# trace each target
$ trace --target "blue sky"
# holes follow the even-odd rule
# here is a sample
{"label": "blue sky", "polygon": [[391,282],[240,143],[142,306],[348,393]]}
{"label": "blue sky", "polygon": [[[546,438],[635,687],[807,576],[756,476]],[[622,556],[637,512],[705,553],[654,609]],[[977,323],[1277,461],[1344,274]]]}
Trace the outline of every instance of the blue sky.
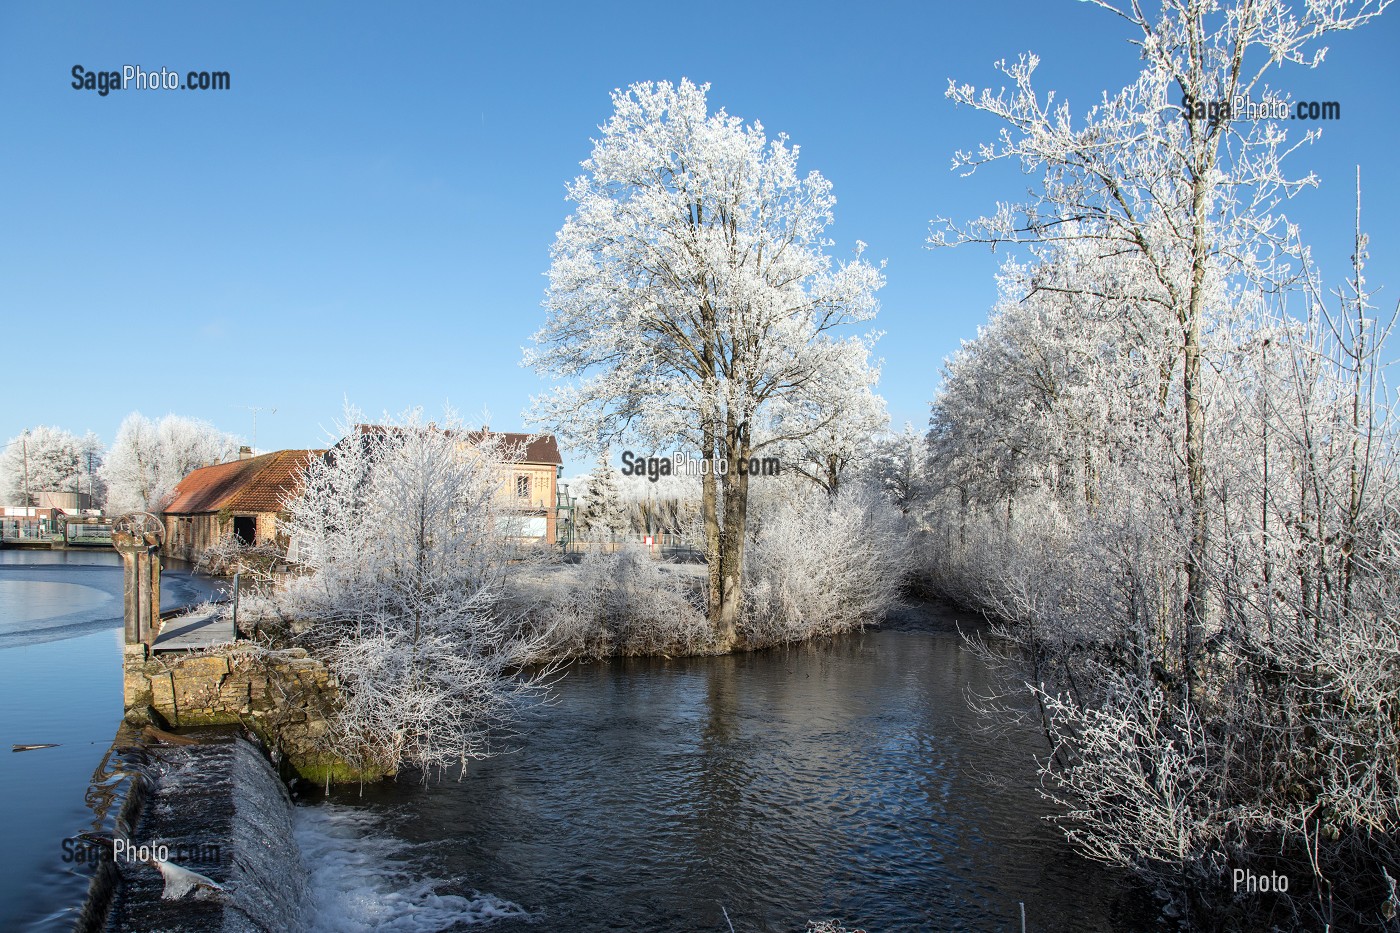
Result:
{"label": "blue sky", "polygon": [[[0,440],[40,422],[111,437],[128,411],[194,415],[248,437],[252,406],[277,407],[257,420],[261,449],[321,444],[346,398],[369,412],[450,403],[471,419],[489,409],[493,428],[519,429],[522,409],[547,385],[519,364],[521,349],[539,324],[549,245],[569,210],[563,192],[610,110],[609,91],[642,79],[711,82],[710,103],[790,137],[835,187],[837,256],[861,238],[888,266],[880,316],[883,393],[895,421],[925,425],[941,362],[985,317],[1000,256],[983,249],[926,250],[930,217],[971,218],[1024,194],[1028,181],[1009,168],[964,179],[948,169],[952,152],[993,136],[995,123],[943,99],[947,79],[996,85],[993,61],[1032,49],[1043,58],[1039,81],[1080,110],[1133,78],[1136,58],[1117,19],[1075,0],[967,4],[711,3],[674,12],[656,4],[100,4],[0,5],[0,313],[8,352],[0,372]],[[1350,243],[1353,165],[1362,164],[1372,281],[1392,304],[1400,294],[1400,187],[1397,178],[1400,11],[1361,31],[1336,37],[1324,67],[1275,77],[1299,99],[1341,101],[1344,115],[1291,164],[1323,178],[1289,207],[1333,281],[1345,274]],[[72,67],[230,71],[232,88],[222,92],[123,92],[102,96],[70,87]]]}

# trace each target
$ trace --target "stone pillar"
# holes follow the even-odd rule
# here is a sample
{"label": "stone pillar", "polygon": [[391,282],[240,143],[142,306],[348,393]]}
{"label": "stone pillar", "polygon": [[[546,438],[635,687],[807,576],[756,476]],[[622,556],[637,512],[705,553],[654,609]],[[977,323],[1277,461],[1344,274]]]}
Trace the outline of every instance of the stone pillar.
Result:
{"label": "stone pillar", "polygon": [[129,645],[142,644],[149,647],[153,641],[160,622],[160,536],[153,532],[126,532],[113,530],[112,540],[114,547],[122,556],[124,572],[124,607],[125,643]]}

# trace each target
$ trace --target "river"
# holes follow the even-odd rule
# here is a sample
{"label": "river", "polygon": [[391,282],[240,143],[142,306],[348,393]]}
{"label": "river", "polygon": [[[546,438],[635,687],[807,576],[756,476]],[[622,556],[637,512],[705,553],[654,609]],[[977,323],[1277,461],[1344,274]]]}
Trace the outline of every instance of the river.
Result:
{"label": "river", "polygon": [[[122,714],[122,577],[119,556],[112,550],[82,551],[0,550],[0,826],[4,826],[0,879],[0,930],[68,930],[87,888],[88,874],[63,862],[62,839],[91,828],[92,812],[84,801],[94,771],[109,748]],[[162,604],[166,609],[198,602],[215,592],[215,583],[174,569],[162,575]],[[51,744],[59,747],[14,753],[11,744]]]}
{"label": "river", "polygon": [[1121,895],[1126,879],[1074,855],[1057,829],[1041,820],[1046,807],[1035,791],[1033,756],[1046,750],[1037,734],[989,732],[968,707],[967,693],[990,690],[987,668],[961,644],[955,612],[935,605],[905,611],[878,630],[794,648],[711,659],[632,659],[571,667],[557,688],[555,704],[535,715],[512,753],[475,765],[461,782],[395,784],[333,791],[329,803],[313,804],[319,836],[338,825],[352,839],[373,839],[393,861],[393,880],[375,881],[355,872],[351,841],[329,855],[342,881],[318,889],[326,929],[435,929],[455,910],[493,920],[492,931],[725,931],[800,931],[809,920],[830,919],[867,931],[1016,931],[1024,902],[1027,929],[1039,933],[1151,929],[1144,903]]}
{"label": "river", "polygon": [[[462,780],[425,785],[411,781],[332,791],[304,788],[297,812],[298,839],[313,880],[309,900],[317,933],[459,930],[485,923],[494,931],[780,931],[804,930],[808,920],[831,919],[873,933],[920,930],[1017,931],[1023,903],[1028,931],[1149,930],[1143,904],[1120,895],[1124,878],[1075,856],[1056,829],[1043,822],[1044,804],[1035,792],[1033,756],[1045,750],[1035,732],[988,732],[968,707],[967,694],[990,689],[987,669],[961,644],[952,610],[922,605],[901,613],[880,629],[805,646],[720,658],[623,660],[570,666],[555,687],[553,703],[532,715],[510,753],[473,765]],[[0,883],[0,929],[66,930],[86,885],[86,875],[61,863],[61,839],[90,826],[84,794],[120,717],[120,569],[113,553],[0,552],[0,708],[9,743],[60,743],[58,748],[0,755],[0,798],[8,846]],[[203,599],[209,582],[174,572],[162,580],[166,603]]]}

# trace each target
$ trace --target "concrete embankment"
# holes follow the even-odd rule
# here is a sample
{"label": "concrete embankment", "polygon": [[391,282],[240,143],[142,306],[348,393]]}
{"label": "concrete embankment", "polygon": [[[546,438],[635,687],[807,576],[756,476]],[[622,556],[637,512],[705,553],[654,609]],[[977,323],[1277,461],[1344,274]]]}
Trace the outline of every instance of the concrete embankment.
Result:
{"label": "concrete embankment", "polygon": [[109,758],[109,776],[95,783],[90,797],[111,799],[115,792],[122,798],[101,832],[89,834],[78,844],[101,854],[76,931],[80,933],[139,931],[280,931],[299,929],[307,875],[294,837],[291,799],[262,750],[229,730],[196,730],[188,734],[197,744],[168,744],[157,739],[140,742],[140,734],[124,724]]}

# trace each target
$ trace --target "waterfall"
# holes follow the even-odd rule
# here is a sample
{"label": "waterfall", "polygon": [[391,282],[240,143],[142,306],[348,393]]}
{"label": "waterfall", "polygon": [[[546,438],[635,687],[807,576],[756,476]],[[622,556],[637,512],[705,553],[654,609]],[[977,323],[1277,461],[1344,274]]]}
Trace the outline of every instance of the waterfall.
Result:
{"label": "waterfall", "polygon": [[[307,877],[293,833],[291,799],[262,752],[244,739],[223,731],[204,734],[205,744],[182,746],[114,747],[116,769],[95,786],[104,802],[97,815],[104,828],[88,836],[111,847],[112,859],[99,864],[77,930],[252,931],[289,931],[303,928]],[[126,782],[125,798],[117,814],[108,819],[114,782]]]}

